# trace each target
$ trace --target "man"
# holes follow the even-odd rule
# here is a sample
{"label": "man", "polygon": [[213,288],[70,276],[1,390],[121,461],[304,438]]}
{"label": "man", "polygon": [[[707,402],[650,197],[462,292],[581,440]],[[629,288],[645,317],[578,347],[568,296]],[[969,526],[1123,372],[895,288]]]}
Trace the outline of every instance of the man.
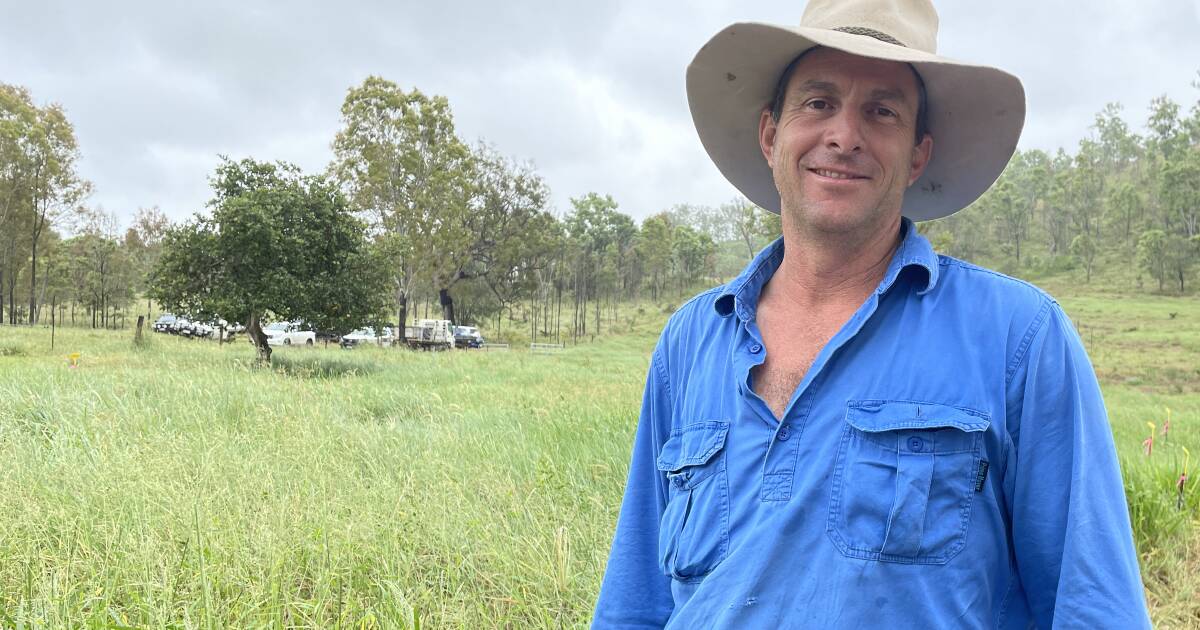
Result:
{"label": "man", "polygon": [[1024,119],[1024,92],[1018,80],[1002,71],[955,62],[935,55],[937,15],[927,0],[811,0],[798,29],[745,23],[728,26],[701,49],[688,70],[688,98],[700,137],[717,166],[750,200],[781,215],[784,236],[763,251],[735,281],[695,297],[671,318],[652,357],[627,487],[594,622],[596,628],[1141,628],[1149,625],[1112,436],[1094,374],[1068,318],[1051,298],[1028,284],[934,253],[911,221],[944,217],[971,203],[995,180],[1014,151]]}

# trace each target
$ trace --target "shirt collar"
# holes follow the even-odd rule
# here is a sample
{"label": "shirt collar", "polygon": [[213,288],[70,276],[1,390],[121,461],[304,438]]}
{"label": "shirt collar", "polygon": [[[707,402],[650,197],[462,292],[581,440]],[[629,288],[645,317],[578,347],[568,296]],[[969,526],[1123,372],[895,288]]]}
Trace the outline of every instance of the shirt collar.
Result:
{"label": "shirt collar", "polygon": [[[745,322],[754,319],[760,292],[783,260],[784,246],[783,238],[779,237],[760,252],[737,278],[725,285],[714,304],[715,313],[725,318],[735,313]],[[875,292],[881,294],[887,292],[906,268],[913,267],[925,272],[916,282],[918,296],[927,293],[936,287],[939,268],[937,256],[928,240],[920,234],[911,220],[903,216],[901,227],[902,240],[894,255],[884,276]]]}

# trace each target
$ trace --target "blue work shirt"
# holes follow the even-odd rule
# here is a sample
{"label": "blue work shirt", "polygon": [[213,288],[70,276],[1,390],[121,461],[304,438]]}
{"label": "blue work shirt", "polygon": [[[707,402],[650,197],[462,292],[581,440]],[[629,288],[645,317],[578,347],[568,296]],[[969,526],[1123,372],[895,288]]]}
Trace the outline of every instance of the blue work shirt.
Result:
{"label": "blue work shirt", "polygon": [[782,239],[767,247],[734,281],[693,298],[671,317],[652,356],[623,504],[594,619],[594,628],[1149,628],[1149,623],[1116,452],[1097,380],[1071,322],[1053,299],[1026,283],[936,253],[906,218],[902,240],[881,283],[818,354],[779,421],[752,388],[751,369],[764,362],[765,348],[754,318],[760,292],[784,258]]}

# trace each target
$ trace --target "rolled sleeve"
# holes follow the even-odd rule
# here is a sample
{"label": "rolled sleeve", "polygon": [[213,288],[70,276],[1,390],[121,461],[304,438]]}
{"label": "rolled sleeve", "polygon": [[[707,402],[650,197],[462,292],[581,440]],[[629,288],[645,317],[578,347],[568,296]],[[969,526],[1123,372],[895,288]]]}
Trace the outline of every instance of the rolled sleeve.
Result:
{"label": "rolled sleeve", "polygon": [[1146,628],[1150,627],[1116,451],[1109,422],[1095,374],[1073,326],[1057,304],[1048,301],[1031,327],[1021,370],[1016,371],[1010,384],[1010,408],[1018,412],[1010,420],[1016,455],[1012,466],[1013,482],[1009,487],[1012,516],[1012,542],[1019,575],[1033,619],[1040,628]]}
{"label": "rolled sleeve", "polygon": [[608,629],[662,628],[670,617],[673,607],[669,578],[659,568],[657,557],[659,524],[665,507],[667,494],[665,478],[657,468],[655,462],[670,424],[671,404],[669,389],[660,351],[656,350],[651,361],[624,496],[605,574],[596,606],[592,627]]}

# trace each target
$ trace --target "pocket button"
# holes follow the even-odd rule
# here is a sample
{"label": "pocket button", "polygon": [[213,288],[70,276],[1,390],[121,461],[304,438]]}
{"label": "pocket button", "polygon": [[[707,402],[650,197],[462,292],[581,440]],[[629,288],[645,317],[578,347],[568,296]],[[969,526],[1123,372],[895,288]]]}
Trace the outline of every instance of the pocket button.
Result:
{"label": "pocket button", "polygon": [[908,447],[910,451],[915,452],[921,452],[924,448],[925,444],[923,439],[917,436],[913,436],[908,439]]}
{"label": "pocket button", "polygon": [[785,441],[789,439],[790,435],[790,427],[787,425],[782,426],[778,432],[777,437],[779,441]]}

